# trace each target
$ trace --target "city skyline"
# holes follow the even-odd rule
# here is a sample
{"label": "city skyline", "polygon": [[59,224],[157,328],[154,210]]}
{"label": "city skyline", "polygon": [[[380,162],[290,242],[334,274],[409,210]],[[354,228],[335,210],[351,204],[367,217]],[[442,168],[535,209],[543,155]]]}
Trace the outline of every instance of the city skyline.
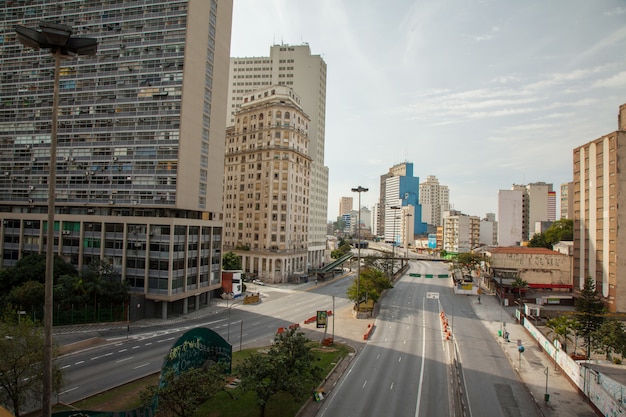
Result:
{"label": "city skyline", "polygon": [[626,42],[626,6],[617,0],[594,3],[574,1],[507,3],[423,2],[395,1],[388,3],[346,1],[303,3],[239,0],[234,5],[231,56],[265,56],[269,44],[310,44],[312,54],[320,54],[328,65],[325,165],[329,167],[328,220],[336,219],[339,200],[358,184],[371,189],[363,197],[362,205],[370,207],[378,200],[378,178],[392,165],[406,161],[415,163],[415,174],[421,181],[431,174],[450,187],[450,207],[471,215],[483,216],[488,212],[496,212],[498,190],[521,184],[543,181],[557,186],[572,180],[572,149],[616,129],[616,111],[626,94],[625,48]]}

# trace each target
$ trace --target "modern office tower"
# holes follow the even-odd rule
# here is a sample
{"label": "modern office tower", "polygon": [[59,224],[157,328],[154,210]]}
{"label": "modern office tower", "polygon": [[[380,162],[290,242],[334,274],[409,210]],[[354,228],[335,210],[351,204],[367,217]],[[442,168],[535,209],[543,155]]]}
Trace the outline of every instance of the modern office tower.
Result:
{"label": "modern office tower", "polygon": [[[421,205],[419,205],[419,177],[412,177],[412,163],[406,163],[407,168],[407,175],[398,176],[398,175],[387,177],[384,182],[384,200],[386,205],[384,234],[385,242],[392,243],[399,245],[404,245],[407,240],[413,242],[415,234],[422,234],[426,233],[426,224],[421,221]],[[408,221],[412,223],[412,236],[406,236],[402,235],[402,225],[404,221]]]}
{"label": "modern office tower", "polygon": [[[397,204],[398,196],[394,194],[394,195],[389,196],[389,201],[387,200],[386,179],[394,177],[413,177],[413,164],[408,162],[397,164],[391,167],[388,172],[380,176],[379,199],[379,213],[377,219],[378,236],[385,236],[385,240],[387,240],[388,234],[393,232],[386,230],[387,218],[388,214],[386,208]],[[418,181],[418,188],[417,193],[419,193],[419,178]],[[399,187],[397,191],[399,194]],[[393,200],[393,203],[389,202]]]}
{"label": "modern office tower", "polygon": [[443,213],[449,210],[449,187],[440,184],[436,176],[430,175],[425,179],[427,180],[419,185],[420,192],[419,193],[420,204],[422,205],[422,220],[429,225],[436,226],[441,226],[442,224]]}
{"label": "modern office tower", "polygon": [[498,193],[498,242],[499,246],[518,246],[523,240],[524,208],[524,192],[521,190],[499,190]]}
{"label": "modern office tower", "polygon": [[[3,44],[0,59],[0,215],[2,222],[0,248],[2,266],[12,266],[23,256],[52,250],[79,268],[101,259],[116,268],[127,281],[135,298],[129,313],[132,320],[146,316],[167,317],[169,312],[184,313],[208,301],[210,291],[221,286],[222,192],[228,66],[233,1],[200,0],[134,1],[104,0],[100,2],[35,0],[7,2],[0,8],[0,30]],[[14,31],[16,24],[36,29],[43,19],[72,26],[75,36],[95,37],[99,43],[96,57],[74,57],[60,62],[56,196],[48,196],[54,61],[46,51],[32,51],[18,44]],[[55,241],[51,246],[46,241],[48,198],[55,198]]]}
{"label": "modern office tower", "polygon": [[308,234],[309,266],[315,268],[323,264],[326,245],[326,225],[328,209],[328,168],[324,166],[326,95],[326,64],[320,55],[311,55],[309,44],[295,45],[275,45],[270,48],[270,57],[230,58],[227,127],[234,125],[234,114],[243,103],[243,99],[253,90],[273,85],[283,85],[293,88],[294,92],[300,97],[303,110],[310,117],[309,130],[309,155],[312,159],[310,186],[310,200]]}
{"label": "modern office tower", "polygon": [[[362,206],[360,210],[352,210],[350,213],[350,234],[354,237],[356,237],[358,232],[362,238],[371,234],[371,221],[372,213],[368,207]],[[360,216],[360,223],[359,220],[359,214]]]}
{"label": "modern office tower", "polygon": [[309,146],[308,133],[309,119],[302,109],[299,98],[292,88],[278,85],[257,90],[247,95],[241,108],[235,115],[235,125],[227,129],[224,182],[224,249],[236,253],[241,259],[242,271],[273,283],[286,282],[307,272],[308,250],[307,250],[310,198],[311,159],[308,154]]}
{"label": "modern office tower", "polygon": [[443,216],[443,250],[452,253],[466,253],[479,246],[480,246],[480,218],[477,216],[471,216],[463,214],[459,211],[453,210],[451,211],[446,211]]}
{"label": "modern office tower", "polygon": [[626,103],[619,108],[618,130],[603,136],[573,150],[573,192],[574,216],[573,285],[576,292],[584,288],[585,278],[590,277],[595,281],[596,291],[602,298],[607,308],[612,312],[626,312],[626,238],[622,235],[626,226],[626,196],[623,191],[626,186],[626,171],[623,165],[626,160]]}
{"label": "modern office tower", "polygon": [[573,182],[569,182],[561,184],[560,189],[560,219],[573,219]]}
{"label": "modern office tower", "polygon": [[351,197],[341,197],[339,207],[339,216],[349,213],[353,210],[353,198]]}
{"label": "modern office tower", "polygon": [[487,213],[485,218],[481,219],[480,224],[480,234],[479,239],[480,243],[484,245],[493,246],[498,244],[497,236],[497,226],[496,217],[495,213]]}

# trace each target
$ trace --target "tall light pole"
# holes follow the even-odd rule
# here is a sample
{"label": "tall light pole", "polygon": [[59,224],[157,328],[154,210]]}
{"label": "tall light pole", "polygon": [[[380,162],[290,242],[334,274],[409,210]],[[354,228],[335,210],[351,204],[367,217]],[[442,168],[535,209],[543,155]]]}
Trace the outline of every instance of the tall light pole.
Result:
{"label": "tall light pole", "polygon": [[413,215],[410,213],[406,213],[405,216],[407,219],[405,231],[405,257],[408,258],[408,250],[409,236],[410,238],[409,231],[410,219]]}
{"label": "tall light pole", "polygon": [[395,211],[397,210],[401,210],[401,206],[390,206],[389,208],[394,211],[393,227],[393,231],[392,252],[392,259],[391,274],[392,278],[394,274],[395,261],[395,257],[396,235],[396,221],[398,217]]}
{"label": "tall light pole", "polygon": [[360,266],[361,262],[360,255],[360,249],[361,245],[360,238],[361,216],[361,192],[367,192],[369,189],[359,186],[356,188],[352,188],[351,191],[358,193],[358,214],[357,237],[358,242],[357,245],[357,287],[356,302],[357,314],[360,310],[359,308],[360,290]]}
{"label": "tall light pole", "polygon": [[52,108],[52,119],[50,141],[50,152],[48,186],[48,206],[46,248],[45,290],[44,309],[44,334],[42,416],[51,416],[52,378],[52,339],[53,313],[54,225],[56,182],[56,163],[60,64],[61,57],[69,57],[73,55],[95,55],[97,48],[97,40],[93,38],[71,38],[72,28],[66,25],[42,21],[39,24],[39,30],[18,26],[16,28],[17,40],[27,48],[40,49],[48,49],[53,55],[55,60]]}

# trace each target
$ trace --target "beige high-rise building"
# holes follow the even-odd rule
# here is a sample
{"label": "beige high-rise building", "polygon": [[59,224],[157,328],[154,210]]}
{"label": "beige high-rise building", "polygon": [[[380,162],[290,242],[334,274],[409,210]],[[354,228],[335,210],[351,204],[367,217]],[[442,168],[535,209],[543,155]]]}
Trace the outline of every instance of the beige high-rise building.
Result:
{"label": "beige high-rise building", "polygon": [[573,219],[573,189],[574,185],[573,182],[570,182],[561,184],[560,189],[560,219]]}
{"label": "beige high-rise building", "polygon": [[312,55],[308,44],[300,45],[274,45],[270,47],[270,55],[262,57],[232,57],[230,61],[227,127],[235,124],[234,114],[239,109],[248,93],[254,90],[274,85],[290,86],[301,99],[301,106],[310,119],[309,128],[309,155],[311,159],[310,200],[308,234],[309,267],[318,268],[325,262],[326,236],[326,226],[328,210],[328,168],[324,165],[325,141],[326,87],[326,64],[320,55]]}
{"label": "beige high-rise building", "polygon": [[626,168],[625,164],[626,158],[626,103],[619,108],[618,130],[601,137],[573,150],[573,161],[574,247],[573,284],[575,291],[580,291],[584,286],[585,278],[590,277],[595,281],[596,291],[602,298],[610,312],[626,312],[626,237],[622,235],[626,227]]}
{"label": "beige high-rise building", "polygon": [[299,98],[291,88],[284,86],[272,86],[247,94],[241,107],[235,115],[235,125],[227,129],[224,182],[224,250],[231,251],[240,256],[244,272],[271,283],[288,282],[307,272],[311,163],[308,135],[309,119],[302,109]]}
{"label": "beige high-rise building", "polygon": [[443,213],[449,210],[449,186],[441,185],[436,177],[437,176],[429,175],[426,180],[419,185],[419,201],[422,206],[422,221],[432,226],[441,226],[442,224]]}
{"label": "beige high-rise building", "polygon": [[343,216],[345,214],[350,214],[353,209],[353,197],[342,197],[340,198],[339,211],[339,216]]}
{"label": "beige high-rise building", "polygon": [[464,253],[469,252],[480,245],[480,218],[477,216],[470,216],[454,210],[444,212],[443,219],[443,250],[455,253]]}
{"label": "beige high-rise building", "polygon": [[[113,267],[129,285],[132,297],[129,319],[157,316],[165,319],[169,313],[183,313],[207,303],[212,290],[221,287],[222,196],[228,72],[233,0],[177,0],[146,2],[142,0],[50,1],[2,2],[3,18],[0,22],[3,50],[0,60],[0,140],[4,157],[0,158],[0,249],[2,267],[12,266],[24,256],[52,250],[79,269],[101,260]],[[14,31],[17,24],[36,29],[42,20],[70,25],[74,31],[72,35],[97,38],[99,44],[96,56],[75,57],[61,61],[56,164],[56,194],[49,196],[50,154],[54,61],[46,51],[33,51],[18,44]],[[54,245],[46,242],[48,198],[55,198]]]}

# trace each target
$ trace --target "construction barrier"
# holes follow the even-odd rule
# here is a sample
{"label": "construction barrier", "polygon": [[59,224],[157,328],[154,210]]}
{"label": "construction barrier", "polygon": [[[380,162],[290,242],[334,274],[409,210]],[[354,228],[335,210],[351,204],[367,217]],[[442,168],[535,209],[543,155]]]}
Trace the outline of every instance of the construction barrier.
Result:
{"label": "construction barrier", "polygon": [[368,329],[366,333],[364,334],[363,339],[364,340],[368,340],[370,338],[372,331],[373,333],[374,327],[372,324],[368,324]]}

